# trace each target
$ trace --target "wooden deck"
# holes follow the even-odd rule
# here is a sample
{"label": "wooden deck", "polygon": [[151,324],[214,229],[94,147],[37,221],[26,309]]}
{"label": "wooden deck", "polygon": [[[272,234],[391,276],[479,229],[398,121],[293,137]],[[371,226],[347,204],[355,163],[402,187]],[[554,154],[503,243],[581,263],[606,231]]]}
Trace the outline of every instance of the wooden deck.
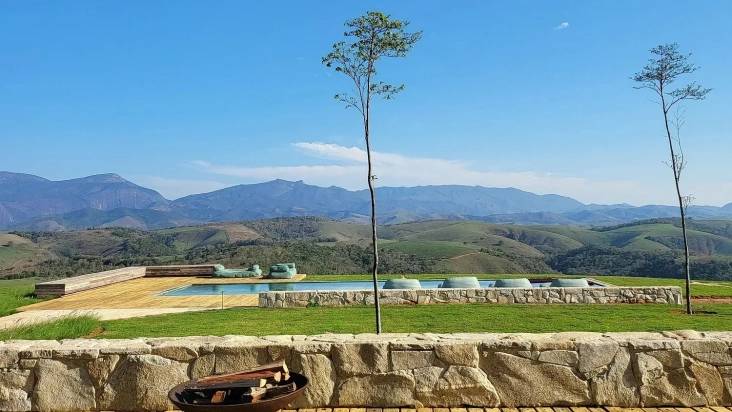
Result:
{"label": "wooden deck", "polygon": [[283,409],[278,412],[732,412],[732,409],[725,407],[697,407],[693,408],[675,407],[651,408],[630,408],[608,407],[522,407],[520,408],[410,408],[334,408],[290,409]]}
{"label": "wooden deck", "polygon": [[[19,311],[47,310],[123,309],[187,308],[211,309],[222,307],[222,296],[163,296],[159,294],[170,289],[182,287],[194,284],[225,284],[289,282],[302,280],[307,275],[299,274],[292,279],[265,279],[192,277],[173,277],[139,278],[83,291],[38,303],[18,308]],[[252,295],[224,295],[223,300],[223,307],[258,306],[258,294]]]}

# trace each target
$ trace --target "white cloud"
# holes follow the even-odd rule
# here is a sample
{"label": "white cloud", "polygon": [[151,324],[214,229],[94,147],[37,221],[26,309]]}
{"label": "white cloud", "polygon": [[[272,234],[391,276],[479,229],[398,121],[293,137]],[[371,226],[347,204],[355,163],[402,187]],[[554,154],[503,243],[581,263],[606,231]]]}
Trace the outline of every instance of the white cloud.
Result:
{"label": "white cloud", "polygon": [[[447,159],[405,156],[397,153],[372,152],[374,169],[380,186],[405,186],[450,184],[475,185],[490,187],[513,187],[541,194],[553,193],[571,196],[585,202],[605,203],[628,202],[646,202],[648,193],[639,182],[620,180],[590,180],[585,178],[534,171],[495,171],[481,170],[466,162]],[[215,164],[205,161],[195,161],[195,165],[205,172],[222,176],[234,177],[250,182],[258,182],[278,178],[288,180],[302,180],[308,183],[323,186],[335,185],[351,189],[361,189],[366,187],[365,151],[357,147],[347,147],[334,144],[317,142],[301,142],[293,145],[304,154],[312,157],[329,160],[334,163],[317,165],[269,166],[253,167]]]}
{"label": "white cloud", "polygon": [[561,22],[560,24],[554,27],[554,30],[562,30],[566,29],[570,26],[569,22]]}

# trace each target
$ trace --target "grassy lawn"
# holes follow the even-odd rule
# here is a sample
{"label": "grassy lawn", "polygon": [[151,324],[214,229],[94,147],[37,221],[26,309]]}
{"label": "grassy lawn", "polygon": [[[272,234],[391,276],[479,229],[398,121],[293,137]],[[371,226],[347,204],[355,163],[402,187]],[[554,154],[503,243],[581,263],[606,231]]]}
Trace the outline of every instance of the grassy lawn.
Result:
{"label": "grassy lawn", "polygon": [[[706,303],[694,305],[698,314],[686,317],[681,306],[655,305],[479,305],[388,306],[383,308],[385,332],[546,332],[569,331],[652,331],[685,329],[708,330],[732,330],[732,304]],[[240,308],[166,315],[110,321],[102,321],[87,317],[62,319],[54,322],[10,330],[0,331],[0,340],[13,339],[58,339],[82,337],[117,338],[241,334],[245,335],[347,333],[371,332],[373,328],[373,309],[369,307],[345,307],[338,308],[276,309]],[[27,295],[32,292],[34,279],[0,281],[0,317],[11,313],[18,307],[39,301]],[[683,280],[631,277],[595,276],[595,278],[617,285],[630,286],[672,285],[683,286]],[[694,296],[732,296],[732,282],[701,281],[693,286]],[[310,275],[307,280],[368,280],[370,275]],[[489,279],[516,277],[545,277],[557,275],[487,275],[477,277]],[[451,275],[409,275],[410,278],[443,279]],[[401,275],[384,275],[384,279],[397,277]]]}
{"label": "grassy lawn", "polygon": [[35,298],[30,295],[33,291],[35,282],[35,279],[20,279],[18,280],[4,280],[0,281],[0,316],[5,316],[13,313],[17,307],[28,305],[40,301],[40,299]]}
{"label": "grassy lawn", "polygon": [[100,329],[100,323],[97,318],[90,316],[73,316],[69,317],[47,322],[4,330],[0,330],[0,341],[14,339],[42,340],[47,339],[59,340],[64,339],[77,338],[87,336]]}
{"label": "grassy lawn", "polygon": [[[719,304],[697,305],[697,314],[693,316],[684,315],[681,307],[660,305],[475,305],[387,306],[383,308],[384,331],[389,332],[429,332],[438,333],[461,332],[536,332],[583,331],[607,332],[612,331],[655,331],[688,329],[703,330],[729,330],[732,325],[732,305]],[[246,335],[343,333],[373,332],[373,309],[369,307],[277,309],[241,308],[166,315],[101,322],[92,318],[85,318],[78,322],[68,319],[61,320],[61,326],[53,323],[12,331],[0,332],[0,338],[51,339],[91,336],[98,338],[120,338],[238,334]]]}

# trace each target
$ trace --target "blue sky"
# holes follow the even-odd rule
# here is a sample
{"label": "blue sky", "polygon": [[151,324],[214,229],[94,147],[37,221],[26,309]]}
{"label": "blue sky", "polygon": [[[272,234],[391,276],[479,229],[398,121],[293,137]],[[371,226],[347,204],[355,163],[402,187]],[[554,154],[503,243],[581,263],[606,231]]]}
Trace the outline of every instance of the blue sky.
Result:
{"label": "blue sky", "polygon": [[319,60],[342,34],[344,21],[374,8],[411,21],[411,28],[424,30],[424,37],[407,58],[383,62],[382,80],[406,83],[406,91],[393,101],[376,103],[372,127],[380,185],[463,184],[520,188],[539,193],[556,193],[595,203],[673,204],[673,189],[659,110],[647,92],[634,90],[629,77],[645,63],[650,46],[675,40],[702,68],[694,78],[715,89],[706,101],[688,105],[683,136],[689,164],[683,186],[701,204],[721,205],[732,201],[732,104],[732,52],[732,1],[626,1],[384,1],[251,2],[237,1],[78,1],[52,2],[0,0],[0,170],[32,173],[56,180],[113,171],[139,184],[157,189],[170,198],[232,185],[280,178],[353,188],[365,186],[359,118],[333,100],[333,94],[348,89],[346,80],[323,67]]}

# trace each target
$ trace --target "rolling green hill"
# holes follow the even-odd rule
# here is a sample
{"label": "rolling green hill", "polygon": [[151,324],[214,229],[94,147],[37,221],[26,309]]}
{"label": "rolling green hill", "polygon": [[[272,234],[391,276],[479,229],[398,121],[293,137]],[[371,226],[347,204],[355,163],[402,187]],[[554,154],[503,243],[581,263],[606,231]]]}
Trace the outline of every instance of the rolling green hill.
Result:
{"label": "rolling green hill", "polygon": [[[216,262],[235,267],[257,263],[264,266],[281,261],[297,261],[303,271],[311,273],[366,273],[369,267],[370,226],[316,217],[272,219],[182,227],[152,231],[129,229],[101,229],[67,232],[22,232],[0,235],[0,275],[14,277],[37,276],[62,276],[124,265],[147,264]],[[595,229],[569,226],[527,226],[468,221],[436,220],[379,226],[382,271],[397,273],[547,273],[557,271],[574,274],[585,273],[676,277],[680,275],[681,230],[673,219],[655,220]],[[699,278],[732,279],[732,221],[691,221],[689,235],[695,276]]]}

